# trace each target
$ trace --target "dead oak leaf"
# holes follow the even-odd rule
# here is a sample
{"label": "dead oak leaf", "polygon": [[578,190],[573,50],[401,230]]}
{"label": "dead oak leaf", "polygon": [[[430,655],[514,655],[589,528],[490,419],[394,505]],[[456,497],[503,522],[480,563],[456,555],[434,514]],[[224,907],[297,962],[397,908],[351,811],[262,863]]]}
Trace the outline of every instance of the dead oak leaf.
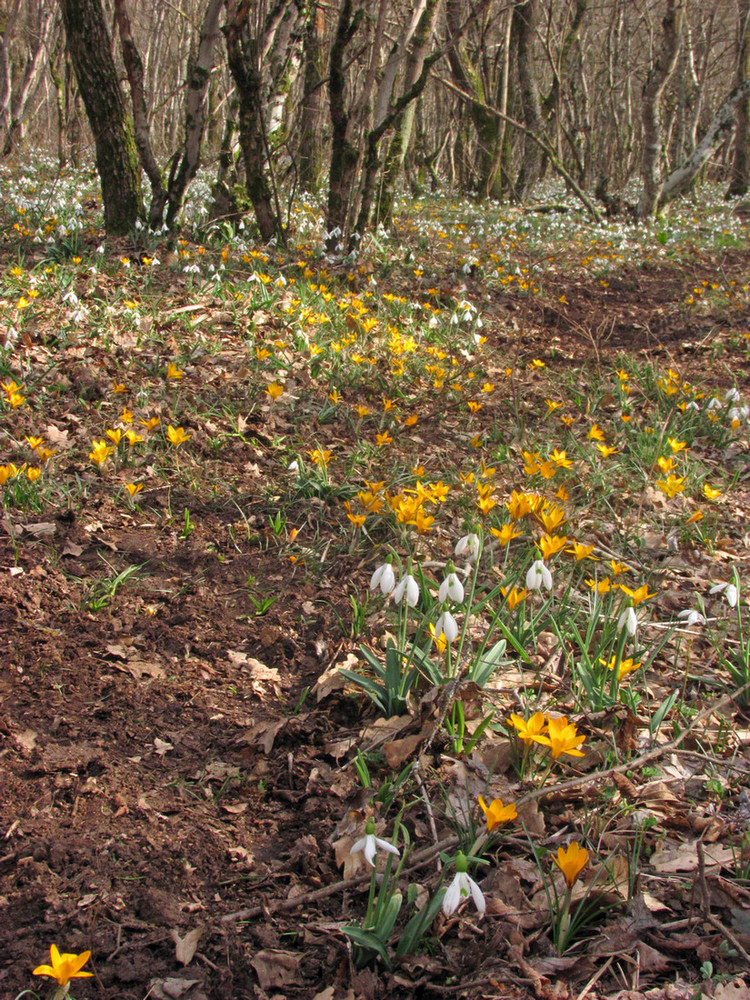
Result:
{"label": "dead oak leaf", "polygon": [[262,949],[250,962],[258,977],[260,988],[265,991],[272,989],[294,984],[301,984],[300,963],[300,957],[296,954],[291,952],[273,949]]}

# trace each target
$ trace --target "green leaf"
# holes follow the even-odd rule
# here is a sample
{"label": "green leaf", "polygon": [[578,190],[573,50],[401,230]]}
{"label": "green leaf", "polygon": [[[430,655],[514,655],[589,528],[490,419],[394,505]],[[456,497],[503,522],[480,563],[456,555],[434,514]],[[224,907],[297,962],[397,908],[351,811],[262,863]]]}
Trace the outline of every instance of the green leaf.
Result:
{"label": "green leaf", "polygon": [[342,932],[348,936],[352,941],[361,947],[374,952],[380,957],[387,970],[391,971],[393,967],[385,946],[379,937],[371,931],[367,931],[355,925],[349,925],[342,928]]}

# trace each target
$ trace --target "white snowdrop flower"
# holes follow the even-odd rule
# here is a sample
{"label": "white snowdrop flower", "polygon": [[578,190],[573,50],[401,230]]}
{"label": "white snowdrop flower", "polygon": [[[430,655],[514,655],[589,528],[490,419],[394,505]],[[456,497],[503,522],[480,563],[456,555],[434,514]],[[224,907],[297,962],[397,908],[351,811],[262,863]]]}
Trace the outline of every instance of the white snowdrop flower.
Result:
{"label": "white snowdrop flower", "polygon": [[442,634],[446,642],[450,644],[458,637],[458,626],[456,621],[452,614],[446,611],[439,616],[435,626],[435,633],[438,638]]}
{"label": "white snowdrop flower", "polygon": [[712,587],[709,592],[712,595],[723,592],[727,602],[731,608],[736,607],[738,599],[738,589],[736,585],[732,583],[720,583]]}
{"label": "white snowdrop flower", "polygon": [[449,572],[441,584],[438,593],[438,599],[441,603],[449,599],[457,603],[461,603],[464,598],[464,587],[455,572]]}
{"label": "white snowdrop flower", "polygon": [[456,858],[456,874],[452,882],[446,891],[443,901],[442,908],[445,915],[450,916],[456,911],[464,900],[471,896],[477,909],[480,918],[485,914],[486,904],[483,893],[478,885],[467,873],[467,859],[460,851]]}
{"label": "white snowdrop flower", "polygon": [[678,613],[677,617],[683,620],[686,627],[690,627],[696,624],[701,625],[706,623],[705,617],[696,609],[684,609]]}
{"label": "white snowdrop flower", "polygon": [[297,460],[292,460],[287,467],[287,470],[291,472],[298,473],[300,468]]}
{"label": "white snowdrop flower", "polygon": [[547,591],[552,589],[553,584],[551,572],[546,566],[543,560],[537,559],[529,569],[526,576],[526,588],[531,591],[541,590],[543,586]]}
{"label": "white snowdrop flower", "polygon": [[69,289],[63,296],[63,301],[68,303],[74,306],[79,303],[79,299],[77,295],[73,289]]}
{"label": "white snowdrop flower", "polygon": [[737,388],[733,387],[728,390],[725,395],[725,400],[729,402],[737,402],[741,399],[740,394]]}
{"label": "white snowdrop flower", "polygon": [[691,401],[687,403],[685,409],[688,410],[699,411],[700,409],[698,404],[695,400],[691,400]]}
{"label": "white snowdrop flower", "polygon": [[477,558],[480,546],[479,537],[474,533],[470,533],[461,537],[457,543],[454,552],[455,556],[460,557],[465,555],[468,560]]}
{"label": "white snowdrop flower", "polygon": [[432,315],[428,323],[428,327],[431,329],[435,329],[438,325],[438,321],[436,316]]}
{"label": "white snowdrop flower", "polygon": [[391,563],[385,563],[376,568],[372,576],[370,582],[370,591],[374,591],[379,588],[382,594],[387,595],[393,591],[396,585],[395,576]]}
{"label": "white snowdrop flower", "polygon": [[392,594],[394,602],[399,604],[405,599],[408,606],[414,607],[418,604],[420,595],[419,585],[415,579],[411,574],[406,574],[396,586]]}
{"label": "white snowdrop flower", "polygon": [[630,606],[619,616],[617,626],[619,632],[624,628],[626,628],[628,633],[631,637],[635,635],[638,623],[634,608]]}
{"label": "white snowdrop flower", "polygon": [[722,409],[722,404],[720,400],[716,397],[712,397],[709,401],[707,405],[707,411],[712,412]]}
{"label": "white snowdrop flower", "polygon": [[374,867],[374,861],[378,848],[398,857],[400,856],[400,851],[389,842],[375,836],[375,824],[371,821],[367,821],[365,836],[354,843],[350,850],[350,855],[363,851],[366,862],[372,867]]}

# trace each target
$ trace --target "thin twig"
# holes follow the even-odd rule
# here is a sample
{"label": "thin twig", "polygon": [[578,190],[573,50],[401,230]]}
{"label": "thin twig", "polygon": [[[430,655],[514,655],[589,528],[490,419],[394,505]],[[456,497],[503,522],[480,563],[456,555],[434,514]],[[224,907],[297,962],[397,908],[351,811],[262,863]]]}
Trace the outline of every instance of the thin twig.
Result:
{"label": "thin twig", "polygon": [[[222,924],[251,919],[266,914],[290,911],[306,904],[333,895],[339,891],[343,891],[369,883],[371,876],[369,872],[321,888],[290,899],[269,902],[266,906],[261,905],[247,908],[237,912],[228,914],[221,918]],[[452,835],[435,844],[417,851],[412,855],[409,867],[403,870],[404,875],[432,861],[436,853],[454,846],[458,843],[458,838]]]}

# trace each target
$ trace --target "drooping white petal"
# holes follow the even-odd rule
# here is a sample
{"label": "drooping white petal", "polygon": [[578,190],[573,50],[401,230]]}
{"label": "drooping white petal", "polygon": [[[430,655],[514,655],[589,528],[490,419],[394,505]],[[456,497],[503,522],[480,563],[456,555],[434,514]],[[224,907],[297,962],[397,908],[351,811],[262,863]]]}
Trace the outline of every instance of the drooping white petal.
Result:
{"label": "drooping white petal", "polygon": [[398,857],[400,856],[400,852],[394,845],[387,841],[376,837],[375,840],[375,845],[379,848]]}
{"label": "drooping white petal", "polygon": [[619,631],[626,627],[628,633],[631,637],[635,635],[637,628],[637,619],[635,611],[632,606],[626,609],[618,618],[618,631]]}
{"label": "drooping white petal", "polygon": [[455,572],[451,572],[446,577],[441,584],[438,593],[438,599],[441,603],[445,601],[449,598],[456,603],[461,603],[464,598],[464,587]]}
{"label": "drooping white petal", "polygon": [[553,584],[551,572],[546,566],[543,560],[537,559],[532,565],[527,572],[526,577],[526,588],[533,591],[541,589],[543,585],[547,590],[551,590]]}
{"label": "drooping white petal", "polygon": [[684,619],[686,627],[689,627],[695,624],[706,624],[706,619],[697,609],[686,609],[678,613],[678,618]]}
{"label": "drooping white petal", "polygon": [[379,588],[384,595],[390,594],[395,587],[395,575],[392,567],[390,563],[385,563],[375,569],[370,581],[370,590],[374,591]]}
{"label": "drooping white petal", "polygon": [[465,535],[460,538],[455,547],[454,554],[458,557],[465,555],[467,559],[471,560],[477,557],[479,550],[479,539],[476,534],[472,533]]}
{"label": "drooping white petal", "polygon": [[364,849],[366,842],[366,838],[363,837],[356,841],[352,846],[350,850],[350,855],[353,855]]}
{"label": "drooping white petal", "polygon": [[480,917],[484,915],[486,908],[486,904],[484,896],[479,886],[472,878],[467,875],[468,882],[473,900]]}
{"label": "drooping white petal", "polygon": [[451,916],[457,909],[461,901],[461,892],[460,873],[457,873],[446,891],[442,905],[443,913],[447,916]]}
{"label": "drooping white petal", "polygon": [[393,599],[395,603],[400,604],[405,598],[407,605],[414,608],[418,603],[420,595],[419,586],[413,576],[409,574],[402,578],[393,591]]}
{"label": "drooping white petal", "polygon": [[374,867],[374,860],[376,853],[376,839],[374,834],[367,834],[365,838],[364,857],[370,866]]}
{"label": "drooping white petal", "polygon": [[448,643],[452,643],[458,636],[458,626],[456,621],[450,612],[445,611],[440,615],[435,625],[435,630],[437,637],[442,633]]}

